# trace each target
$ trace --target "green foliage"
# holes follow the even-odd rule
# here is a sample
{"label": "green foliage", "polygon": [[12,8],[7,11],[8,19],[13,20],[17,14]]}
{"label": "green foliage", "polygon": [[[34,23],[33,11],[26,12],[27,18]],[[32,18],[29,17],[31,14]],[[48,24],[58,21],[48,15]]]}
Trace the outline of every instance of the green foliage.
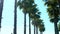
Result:
{"label": "green foliage", "polygon": [[48,14],[50,18],[50,21],[53,22],[54,22],[55,30],[55,34],[59,34],[57,26],[57,24],[59,20],[59,18],[58,18],[60,14],[59,11],[59,4],[58,0],[47,0],[49,1],[45,2],[45,6],[46,4],[48,8],[47,9]]}
{"label": "green foliage", "polygon": [[19,6],[20,9],[24,8],[23,7],[22,2],[18,1],[17,6]]}
{"label": "green foliage", "polygon": [[44,32],[45,30],[44,24],[40,24],[39,26],[39,30],[40,32]]}
{"label": "green foliage", "polygon": [[37,18],[33,20],[32,23],[34,25],[38,27],[42,22],[42,20],[38,18]]}
{"label": "green foliage", "polygon": [[[57,0],[49,0],[47,2],[45,2],[45,5],[47,5],[48,8],[47,8],[47,12],[48,12],[49,17],[51,20],[49,21],[54,22],[54,19],[56,19],[57,20],[58,19],[59,20],[58,18],[59,17],[59,7],[58,7],[58,1]],[[53,18],[53,19],[52,19]],[[56,19],[57,18],[57,19]]]}
{"label": "green foliage", "polygon": [[33,11],[33,13],[37,11],[39,11],[34,7],[38,6],[34,3],[34,0],[24,0],[26,1],[23,0],[22,1],[18,1],[18,3],[17,3],[19,7],[19,8],[24,10],[23,13],[32,13]]}
{"label": "green foliage", "polygon": [[45,30],[44,23],[43,25],[43,20],[42,20],[39,18],[35,16],[32,21],[32,24],[38,27],[40,32],[44,32]]}
{"label": "green foliage", "polygon": [[30,17],[32,21],[32,24],[38,27],[39,27],[39,26],[42,22],[43,20],[40,19],[40,13],[42,13],[37,11],[40,11],[36,8],[37,4],[34,3],[34,0],[21,0],[23,1],[18,1],[18,3],[17,3],[20,9],[23,9],[23,13],[25,13],[30,14],[29,18]]}

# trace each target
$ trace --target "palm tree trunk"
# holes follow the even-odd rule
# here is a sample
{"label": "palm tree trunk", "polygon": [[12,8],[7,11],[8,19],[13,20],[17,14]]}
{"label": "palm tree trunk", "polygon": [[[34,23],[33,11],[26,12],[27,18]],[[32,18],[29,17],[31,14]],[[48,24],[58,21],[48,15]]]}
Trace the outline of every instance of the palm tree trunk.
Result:
{"label": "palm tree trunk", "polygon": [[26,13],[24,13],[24,34],[26,34]]}
{"label": "palm tree trunk", "polygon": [[57,26],[57,22],[56,18],[54,24],[55,30],[55,34],[59,34],[58,28]]}
{"label": "palm tree trunk", "polygon": [[31,28],[30,17],[30,12],[29,14],[29,34],[31,34]]}
{"label": "palm tree trunk", "polygon": [[38,27],[36,25],[36,34],[38,34]]}
{"label": "palm tree trunk", "polygon": [[0,29],[1,27],[1,21],[2,17],[3,5],[4,0],[0,0],[1,1],[0,6]]}
{"label": "palm tree trunk", "polygon": [[17,34],[16,30],[17,32],[17,0],[15,0],[15,6],[14,10],[15,8],[14,13],[14,34]]}
{"label": "palm tree trunk", "polygon": [[36,31],[35,26],[35,24],[34,27],[34,34],[35,34],[35,29]]}
{"label": "palm tree trunk", "polygon": [[40,34],[43,34],[41,31]]}

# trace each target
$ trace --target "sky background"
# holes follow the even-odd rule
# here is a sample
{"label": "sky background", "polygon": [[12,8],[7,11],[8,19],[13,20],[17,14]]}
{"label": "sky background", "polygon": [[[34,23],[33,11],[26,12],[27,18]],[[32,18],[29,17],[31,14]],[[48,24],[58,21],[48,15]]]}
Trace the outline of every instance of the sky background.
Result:
{"label": "sky background", "polygon": [[[14,1],[16,0],[4,0],[3,15],[1,16],[3,17],[2,20],[2,26],[0,34],[9,34],[13,33],[14,23]],[[46,30],[45,31],[43,34],[54,34],[54,24],[49,21],[49,18],[47,13],[46,10],[46,8],[48,7],[44,6],[44,2],[41,0],[35,0],[35,2],[37,5],[37,7],[41,13],[41,20],[42,18],[45,25]],[[17,9],[17,34],[24,34],[24,15],[22,11],[22,9],[21,11],[18,7]],[[28,13],[27,16],[27,34],[29,34],[29,29],[28,31],[29,27],[28,25],[29,25],[28,21],[29,23],[28,17]],[[34,33],[33,30],[34,31],[33,27],[34,28],[31,24],[32,27],[31,28],[32,30],[31,29],[32,33],[33,34]]]}

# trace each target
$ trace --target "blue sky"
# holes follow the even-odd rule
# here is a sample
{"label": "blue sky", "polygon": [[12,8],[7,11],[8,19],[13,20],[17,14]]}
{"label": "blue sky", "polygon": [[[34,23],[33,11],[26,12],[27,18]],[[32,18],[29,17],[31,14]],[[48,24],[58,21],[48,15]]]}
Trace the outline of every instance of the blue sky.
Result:
{"label": "blue sky", "polygon": [[[3,15],[1,16],[3,17],[2,20],[2,28],[0,34],[9,34],[13,33],[13,29],[14,21],[14,0],[4,0]],[[44,6],[44,2],[41,0],[35,0],[35,2],[37,5],[37,7],[41,13],[41,19],[45,20],[43,21],[45,25],[46,31],[42,34],[54,34],[54,24],[52,23],[50,23],[48,15],[46,11],[46,8],[48,7]],[[23,11],[18,8],[17,9],[17,34],[24,34],[24,14],[21,12]],[[27,17],[27,34],[29,33],[28,30],[29,32],[28,28],[29,30],[28,24],[29,26],[28,20],[29,22],[28,18],[28,14]],[[33,26],[31,24],[32,28],[32,34],[33,34]]]}

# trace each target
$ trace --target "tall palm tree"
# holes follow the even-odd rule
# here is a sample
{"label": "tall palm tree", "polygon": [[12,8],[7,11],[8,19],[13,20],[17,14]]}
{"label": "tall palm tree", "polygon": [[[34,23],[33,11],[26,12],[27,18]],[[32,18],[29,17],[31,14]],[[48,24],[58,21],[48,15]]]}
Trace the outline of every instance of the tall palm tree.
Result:
{"label": "tall palm tree", "polygon": [[23,0],[21,1],[19,0],[18,3],[19,8],[22,9],[23,9],[24,17],[24,34],[26,34],[26,20],[27,8],[28,8],[27,5],[28,7],[27,2],[28,4],[27,0]]}
{"label": "tall palm tree", "polygon": [[33,25],[35,22],[36,30],[36,34],[38,34],[38,29],[39,27],[40,34],[43,34],[41,33],[45,31],[45,29],[44,25],[41,19],[39,18],[34,18],[37,20],[34,20]]}
{"label": "tall palm tree", "polygon": [[1,27],[1,21],[2,17],[3,5],[4,0],[0,0],[0,29]]}
{"label": "tall palm tree", "polygon": [[[34,26],[34,34],[39,34],[38,33],[38,25],[40,16],[37,14],[35,14],[33,20],[32,19],[32,23]],[[36,32],[37,33],[35,33],[35,32]]]}
{"label": "tall palm tree", "polygon": [[35,7],[34,9],[35,5],[33,5],[34,1],[31,0],[30,3],[29,7],[30,6],[29,14],[28,12],[29,16],[29,34],[31,34],[31,21],[30,23],[31,19],[31,14],[35,12],[34,11]]}
{"label": "tall palm tree", "polygon": [[[38,19],[40,16],[37,13],[40,13],[40,12],[38,12],[38,9],[35,7],[38,6],[35,4],[33,5],[33,8],[32,11],[31,10],[30,17],[32,19],[32,23],[34,25],[34,34],[38,34],[38,27],[36,26],[39,25],[37,24],[36,20],[38,20]],[[37,25],[36,25],[37,24]],[[35,32],[36,32],[36,33]]]}
{"label": "tall palm tree", "polygon": [[14,12],[14,34],[17,34],[17,0],[15,0]]}
{"label": "tall palm tree", "polygon": [[48,15],[49,13],[50,21],[53,22],[54,22],[55,32],[55,34],[59,34],[57,24],[59,20],[58,16],[59,18],[59,10],[57,4],[58,6],[58,1],[56,0],[51,0],[50,2],[50,0],[45,3],[46,4],[48,8],[47,9]]}
{"label": "tall palm tree", "polygon": [[33,0],[28,0],[29,2],[28,1],[29,6],[27,10],[29,15],[29,34],[31,34],[31,21],[30,23],[31,20],[30,15],[32,11],[31,12],[32,4],[34,3],[30,2]]}
{"label": "tall palm tree", "polygon": [[26,0],[26,7],[25,5],[26,9],[25,7],[26,12],[29,14],[29,34],[31,34],[31,25],[30,20],[31,22],[30,14],[35,11],[33,11],[33,10],[35,6],[34,4],[33,6],[34,0]]}
{"label": "tall palm tree", "polygon": [[26,34],[26,13],[30,14],[29,15],[29,34],[31,34],[31,30],[30,19],[31,14],[35,13],[36,11],[37,13],[35,6],[36,8],[36,4],[34,5],[33,6],[34,1],[32,0],[27,1],[29,0],[22,0],[22,2],[19,1],[18,4],[20,7],[21,10],[23,7],[23,12],[25,17],[23,18],[25,18],[24,29],[24,34]]}

